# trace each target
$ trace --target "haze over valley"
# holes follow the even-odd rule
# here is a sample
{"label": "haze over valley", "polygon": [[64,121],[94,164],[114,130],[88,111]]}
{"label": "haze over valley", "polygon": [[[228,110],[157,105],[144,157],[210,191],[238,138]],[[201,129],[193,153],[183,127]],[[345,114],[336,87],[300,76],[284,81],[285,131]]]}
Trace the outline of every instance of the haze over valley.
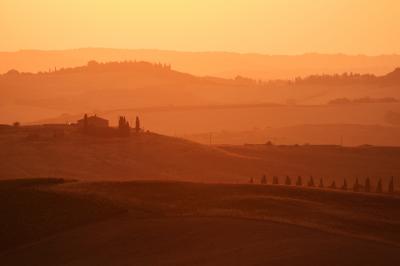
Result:
{"label": "haze over valley", "polygon": [[75,266],[105,265],[166,266],[400,266],[400,0],[363,1],[357,0],[201,0],[155,0],[137,1],[115,0],[0,0],[0,265]]}
{"label": "haze over valley", "polygon": [[[384,145],[399,145],[397,127],[400,123],[400,107],[399,100],[400,72],[397,68],[381,76],[370,74],[359,74],[347,72],[329,75],[312,75],[292,80],[278,80],[260,81],[240,76],[231,79],[218,77],[202,77],[176,71],[172,66],[164,64],[133,61],[101,63],[91,60],[88,64],[78,67],[54,69],[46,72],[27,73],[11,70],[0,76],[1,93],[0,108],[0,121],[6,125],[18,121],[27,124],[56,123],[73,123],[85,113],[98,114],[110,120],[111,124],[116,124],[118,115],[125,115],[129,120],[139,114],[144,118],[146,129],[173,136],[180,136],[205,143],[209,143],[208,136],[205,142],[195,135],[203,134],[207,135],[212,134],[221,136],[225,132],[242,135],[234,140],[230,137],[215,139],[217,143],[226,144],[261,143],[273,140],[282,144],[306,143],[323,144],[339,144],[341,138],[345,138],[345,144],[354,146],[363,144]],[[318,140],[312,133],[303,135],[289,132],[291,127],[300,127],[318,126],[327,132],[327,138]],[[257,131],[252,135],[265,131],[262,136],[255,137],[250,134],[240,134],[244,131]],[[377,130],[382,132],[381,137],[370,137]],[[334,126],[336,130],[330,131],[329,126]]]}

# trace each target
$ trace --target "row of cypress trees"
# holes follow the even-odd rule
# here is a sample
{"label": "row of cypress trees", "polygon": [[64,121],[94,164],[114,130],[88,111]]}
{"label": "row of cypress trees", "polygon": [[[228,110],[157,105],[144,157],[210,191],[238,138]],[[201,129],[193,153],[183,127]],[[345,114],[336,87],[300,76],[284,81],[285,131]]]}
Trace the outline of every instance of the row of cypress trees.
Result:
{"label": "row of cypress trees", "polygon": [[129,123],[125,117],[126,116],[120,116],[119,118],[118,129],[121,136],[129,136],[130,132],[130,127]]}
{"label": "row of cypress trees", "polygon": [[[364,186],[360,183],[357,177],[352,188],[350,188],[346,179],[344,179],[342,186],[337,186],[335,179],[327,188],[334,189],[340,189],[346,191],[351,189],[355,192],[373,192],[373,189],[371,185],[371,181],[369,177],[367,177],[364,182]],[[395,190],[394,185],[394,177],[391,177],[390,181],[388,185],[387,193],[394,193]],[[376,193],[383,193],[383,185],[381,177],[377,183],[376,187],[374,188]],[[309,180],[307,181],[306,185],[309,187],[317,187],[316,183],[314,182],[314,178],[311,176]],[[298,176],[294,184],[297,186],[303,186],[303,181],[301,176]],[[288,186],[292,185],[292,179],[287,175],[284,181],[284,185]],[[272,176],[272,185],[279,185],[279,178],[276,176]],[[260,183],[264,185],[268,184],[266,174],[261,177]],[[320,178],[318,186],[320,188],[325,188],[325,186],[323,178]],[[254,184],[254,178],[250,178],[250,183]]]}
{"label": "row of cypress trees", "polygon": [[[118,128],[121,136],[129,136],[131,129],[131,127],[125,116],[120,116],[119,119]],[[140,121],[138,116],[136,116],[135,125],[135,132],[138,133],[141,131],[140,125]]]}

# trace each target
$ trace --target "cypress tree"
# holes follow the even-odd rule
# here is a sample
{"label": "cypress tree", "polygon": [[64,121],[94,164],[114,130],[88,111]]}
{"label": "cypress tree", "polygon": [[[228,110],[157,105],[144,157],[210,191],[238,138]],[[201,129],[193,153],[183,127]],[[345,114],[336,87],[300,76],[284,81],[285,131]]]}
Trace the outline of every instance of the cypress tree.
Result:
{"label": "cypress tree", "polygon": [[263,175],[261,179],[261,184],[267,184],[267,180],[266,175]]}
{"label": "cypress tree", "polygon": [[336,188],[336,184],[335,180],[334,180],[331,185],[330,188],[332,189],[336,189],[337,187]]}
{"label": "cypress tree", "polygon": [[84,116],[84,123],[83,128],[84,132],[87,132],[88,128],[88,117],[86,113]]}
{"label": "cypress tree", "polygon": [[319,188],[324,188],[323,178],[321,176],[319,184]]}
{"label": "cypress tree", "polygon": [[394,178],[392,175],[390,182],[389,183],[388,192],[390,193],[394,193]]}
{"label": "cypress tree", "polygon": [[356,178],[356,180],[353,186],[353,191],[355,192],[359,192],[360,186],[358,178]]}
{"label": "cypress tree", "polygon": [[365,192],[370,192],[371,190],[371,186],[370,179],[368,176],[365,181]]}
{"label": "cypress tree", "polygon": [[310,176],[310,181],[309,179],[308,186],[310,187],[314,187],[315,185],[314,181],[313,176]]}
{"label": "cypress tree", "polygon": [[291,184],[291,180],[289,176],[286,176],[285,183],[285,185],[290,186]]}
{"label": "cypress tree", "polygon": [[251,177],[249,181],[250,184],[254,184],[254,179]]}
{"label": "cypress tree", "polygon": [[296,186],[302,186],[302,177],[300,176],[299,175],[296,182]]}
{"label": "cypress tree", "polygon": [[119,130],[121,130],[123,126],[123,116],[120,116],[119,119],[118,126]]}
{"label": "cypress tree", "polygon": [[382,191],[382,182],[381,177],[378,181],[376,189],[377,194],[378,193],[382,193],[383,189]]}
{"label": "cypress tree", "polygon": [[130,127],[129,123],[124,116],[120,116],[119,119],[118,128],[121,136],[129,136],[130,132]]}
{"label": "cypress tree", "polygon": [[342,186],[342,190],[347,190],[348,188],[347,182],[345,178],[344,181],[344,182]]}
{"label": "cypress tree", "polygon": [[273,179],[273,183],[274,185],[278,185],[279,184],[279,180],[277,176],[274,176]]}
{"label": "cypress tree", "polygon": [[138,116],[136,116],[135,127],[136,134],[137,133],[141,132],[140,131],[140,120]]}

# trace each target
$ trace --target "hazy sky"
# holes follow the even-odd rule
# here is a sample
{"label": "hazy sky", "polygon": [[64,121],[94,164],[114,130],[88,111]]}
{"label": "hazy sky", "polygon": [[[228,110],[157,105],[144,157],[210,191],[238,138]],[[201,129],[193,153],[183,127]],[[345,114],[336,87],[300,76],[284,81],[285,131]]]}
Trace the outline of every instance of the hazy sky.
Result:
{"label": "hazy sky", "polygon": [[151,48],[175,50],[204,51],[224,51],[253,52],[273,54],[297,54],[306,52],[368,54],[400,53],[400,0],[235,0],[103,0],[0,0],[0,51],[10,51],[24,49],[59,49],[89,47],[135,48]]}

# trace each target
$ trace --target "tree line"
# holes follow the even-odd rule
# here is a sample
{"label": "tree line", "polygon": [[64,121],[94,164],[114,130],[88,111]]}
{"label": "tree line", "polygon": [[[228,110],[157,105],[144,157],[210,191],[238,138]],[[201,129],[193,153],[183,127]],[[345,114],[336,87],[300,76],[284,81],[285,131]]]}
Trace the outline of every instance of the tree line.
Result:
{"label": "tree line", "polygon": [[[378,179],[376,186],[373,187],[371,184],[371,179],[368,177],[361,183],[357,177],[354,182],[350,187],[345,177],[342,184],[336,184],[336,180],[333,180],[330,184],[326,186],[323,178],[319,178],[319,182],[316,183],[313,176],[310,176],[306,182],[303,182],[303,178],[299,175],[294,181],[287,175],[282,183],[282,184],[290,187],[293,183],[296,186],[302,186],[324,188],[335,189],[339,189],[345,191],[350,190],[356,192],[368,192],[384,193],[382,192],[395,193],[394,178],[392,176],[386,189],[383,188],[382,178]],[[261,178],[259,183],[263,185],[271,184],[274,185],[279,185],[280,181],[278,176],[272,176],[270,183],[265,173]],[[250,178],[249,183],[254,184],[255,182],[254,178]]]}

